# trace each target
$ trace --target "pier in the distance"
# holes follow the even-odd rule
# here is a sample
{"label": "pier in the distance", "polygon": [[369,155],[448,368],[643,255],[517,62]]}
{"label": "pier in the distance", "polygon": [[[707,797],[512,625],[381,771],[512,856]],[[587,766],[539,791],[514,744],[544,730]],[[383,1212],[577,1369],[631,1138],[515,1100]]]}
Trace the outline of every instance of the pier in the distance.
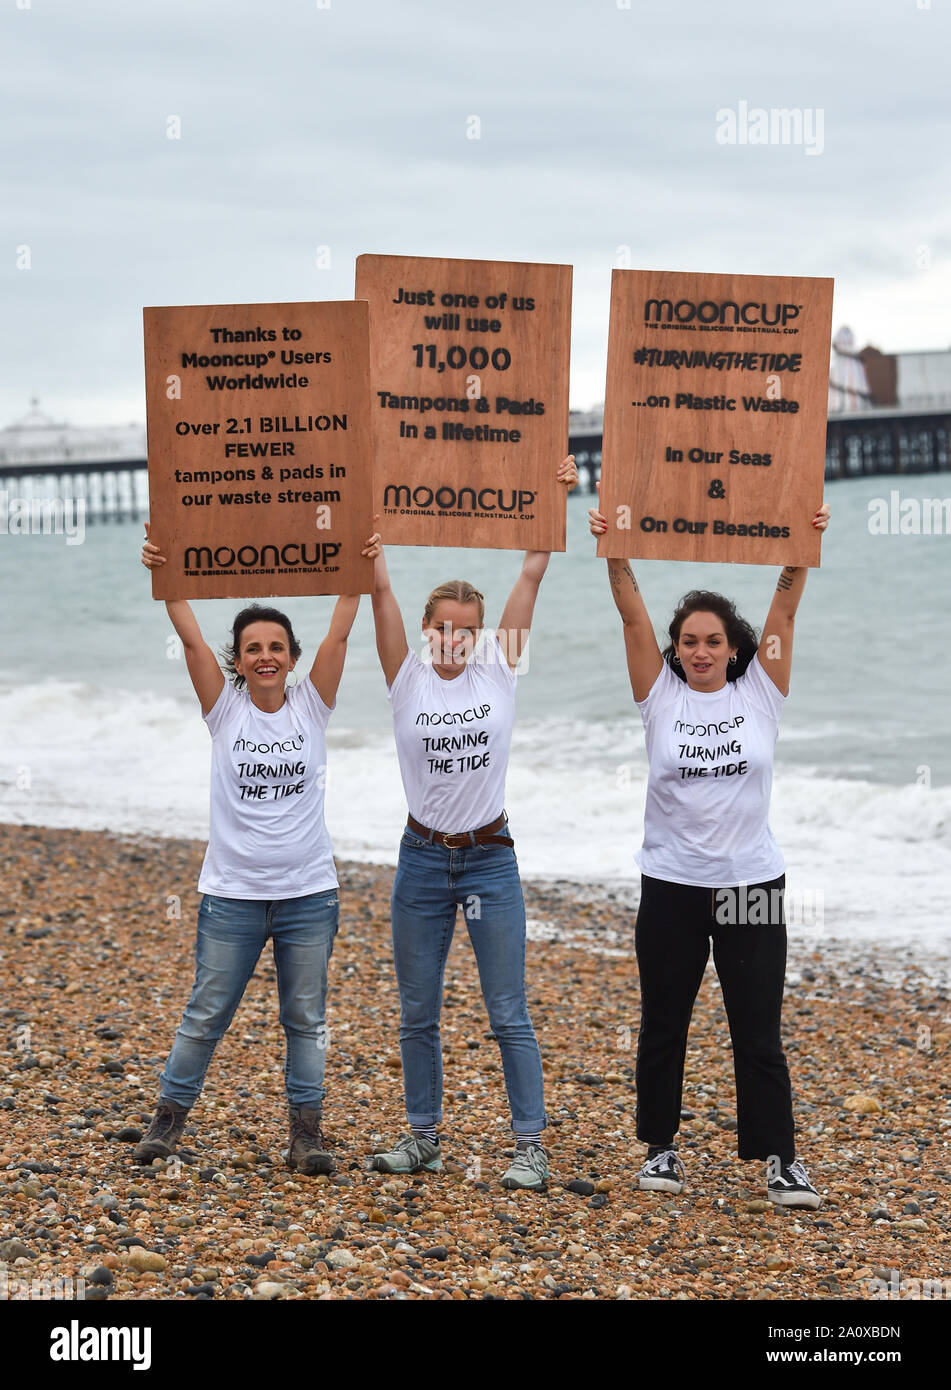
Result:
{"label": "pier in the distance", "polygon": [[[833,340],[826,442],[826,479],[951,471],[951,349],[886,354],[871,346],[856,351],[849,329],[840,329]],[[41,411],[35,398],[27,414],[0,430],[0,490],[11,496],[85,498],[88,522],[115,522],[145,518],[148,508],[145,424],[77,426],[57,422]],[[593,493],[600,474],[603,413],[601,406],[569,412],[569,449],[575,456],[581,481],[578,494]]]}

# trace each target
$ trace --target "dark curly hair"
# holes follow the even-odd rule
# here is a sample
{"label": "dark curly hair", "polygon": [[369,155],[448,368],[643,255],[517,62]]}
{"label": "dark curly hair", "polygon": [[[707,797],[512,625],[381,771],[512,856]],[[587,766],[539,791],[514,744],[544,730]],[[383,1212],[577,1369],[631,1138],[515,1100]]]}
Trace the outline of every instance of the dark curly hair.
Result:
{"label": "dark curly hair", "polygon": [[302,650],[293,631],[289,618],[276,608],[253,604],[237,613],[232,626],[231,642],[220,649],[219,654],[229,678],[237,689],[241,689],[246,683],[245,678],[237,672],[235,662],[240,653],[241,635],[246,627],[256,622],[271,622],[282,626],[287,633],[290,656],[295,660],[301,656]]}
{"label": "dark curly hair", "polygon": [[736,647],[736,662],[727,666],[727,681],[734,681],[744,674],[757,650],[758,640],[752,626],[737,613],[735,604],[724,596],[710,591],[694,590],[684,595],[671,621],[668,630],[671,641],[662,654],[664,659],[679,678],[686,681],[686,677],[681,665],[673,661],[675,650],[674,643],[678,642],[684,620],[693,613],[700,611],[710,612],[719,617],[723,624],[729,646]]}

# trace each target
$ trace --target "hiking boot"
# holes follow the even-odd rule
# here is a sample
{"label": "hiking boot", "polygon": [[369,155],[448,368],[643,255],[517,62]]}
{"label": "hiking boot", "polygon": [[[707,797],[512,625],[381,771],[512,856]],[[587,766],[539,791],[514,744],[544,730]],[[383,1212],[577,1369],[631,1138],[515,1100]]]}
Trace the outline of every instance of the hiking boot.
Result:
{"label": "hiking boot", "polygon": [[387,1173],[410,1174],[421,1170],[438,1171],[442,1169],[441,1147],[438,1141],[434,1144],[422,1137],[411,1134],[398,1141],[391,1150],[379,1152],[373,1155],[370,1165],[371,1169]]}
{"label": "hiking boot", "polygon": [[787,1207],[815,1209],[819,1207],[821,1199],[811,1182],[801,1161],[795,1160],[789,1164],[780,1164],[780,1171],[770,1177],[771,1167],[767,1165],[767,1191],[768,1199],[775,1204]]}
{"label": "hiking boot", "polygon": [[638,1185],[641,1190],[666,1192],[678,1195],[682,1190],[685,1180],[685,1168],[675,1150],[669,1149],[658,1153],[646,1160],[638,1176]]}
{"label": "hiking boot", "polygon": [[523,1149],[516,1148],[514,1160],[501,1179],[501,1185],[508,1189],[544,1190],[549,1174],[548,1160],[545,1150],[539,1145],[531,1144]]}
{"label": "hiking boot", "polygon": [[142,1164],[149,1164],[156,1158],[166,1159],[174,1153],[187,1120],[189,1109],[172,1100],[160,1097],[155,1114],[145,1134],[133,1151],[133,1161]]}
{"label": "hiking boot", "polygon": [[289,1109],[289,1148],[286,1158],[287,1166],[291,1169],[308,1175],[329,1174],[335,1173],[335,1161],[327,1149],[327,1141],[320,1128],[321,1110],[315,1107],[290,1105]]}

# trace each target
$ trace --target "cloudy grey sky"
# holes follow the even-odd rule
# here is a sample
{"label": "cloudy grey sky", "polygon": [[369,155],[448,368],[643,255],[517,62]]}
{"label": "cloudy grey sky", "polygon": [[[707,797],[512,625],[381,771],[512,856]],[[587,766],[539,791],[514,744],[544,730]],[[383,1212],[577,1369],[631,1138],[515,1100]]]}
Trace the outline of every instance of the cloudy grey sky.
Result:
{"label": "cloudy grey sky", "polygon": [[[3,331],[0,426],[23,413],[32,394],[55,416],[81,422],[144,420],[141,308],[148,304],[269,302],[352,297],[355,256],[368,252],[562,262],[574,265],[571,405],[584,407],[603,398],[611,267],[625,254],[631,267],[835,276],[835,321],[887,351],[951,345],[949,0],[617,0],[75,0],[5,0],[0,27],[3,61],[2,261]],[[725,112],[742,109],[800,110],[813,134],[811,145],[720,144]],[[170,117],[180,120],[181,139],[168,139]],[[319,247],[329,247],[329,268],[317,264]]]}

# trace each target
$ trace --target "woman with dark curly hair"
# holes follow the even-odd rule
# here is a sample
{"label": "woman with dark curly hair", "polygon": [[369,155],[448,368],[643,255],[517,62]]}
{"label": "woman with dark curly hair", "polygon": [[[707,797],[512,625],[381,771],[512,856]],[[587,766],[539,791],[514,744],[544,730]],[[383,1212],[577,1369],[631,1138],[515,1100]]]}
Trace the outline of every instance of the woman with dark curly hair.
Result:
{"label": "woman with dark curly hair", "polygon": [[[288,1167],[306,1174],[333,1173],[334,1163],[321,1129],[326,1043],[325,1013],[328,965],[339,922],[338,887],[332,848],[324,820],[325,732],[335,701],[360,595],[340,597],[308,675],[289,680],[302,652],[288,617],[277,609],[253,604],[235,616],[230,643],[221,653],[228,679],[203,637],[187,600],[167,600],[168,615],[183,645],[187,667],[213,742],[209,840],[198,884],[203,897],[198,912],[195,984],[162,1074],[157,1111],[133,1158],[143,1164],[173,1153],[202,1086],[215,1046],[230,1025],[267,939],[272,938],[282,1022],[286,1040],[285,1083],[289,1112]],[[149,569],[166,563],[147,526],[141,562]],[[373,559],[378,549],[369,542],[362,553]]]}
{"label": "woman with dark curly hair", "polygon": [[[636,1067],[637,1137],[649,1147],[639,1178],[640,1189],[680,1193],[686,1169],[676,1151],[687,1037],[693,1007],[711,947],[730,1027],[737,1094],[738,1157],[766,1160],[767,1198],[782,1206],[816,1208],[821,1200],[796,1154],[790,1080],[781,1040],[781,1012],[785,973],[784,860],[767,821],[779,717],[789,690],[794,619],[808,570],[789,566],[782,570],[760,641],[729,599],[706,591],[691,591],[682,601],[669,626],[670,642],[662,655],[629,562],[608,559],[610,586],[622,620],[630,681],[644,724],[649,769],[643,842],[638,861],[643,878],[634,935],[642,998]],[[606,517],[592,508],[589,527],[596,537],[606,532]],[[811,521],[818,530],[827,528],[829,511],[825,504]]]}

